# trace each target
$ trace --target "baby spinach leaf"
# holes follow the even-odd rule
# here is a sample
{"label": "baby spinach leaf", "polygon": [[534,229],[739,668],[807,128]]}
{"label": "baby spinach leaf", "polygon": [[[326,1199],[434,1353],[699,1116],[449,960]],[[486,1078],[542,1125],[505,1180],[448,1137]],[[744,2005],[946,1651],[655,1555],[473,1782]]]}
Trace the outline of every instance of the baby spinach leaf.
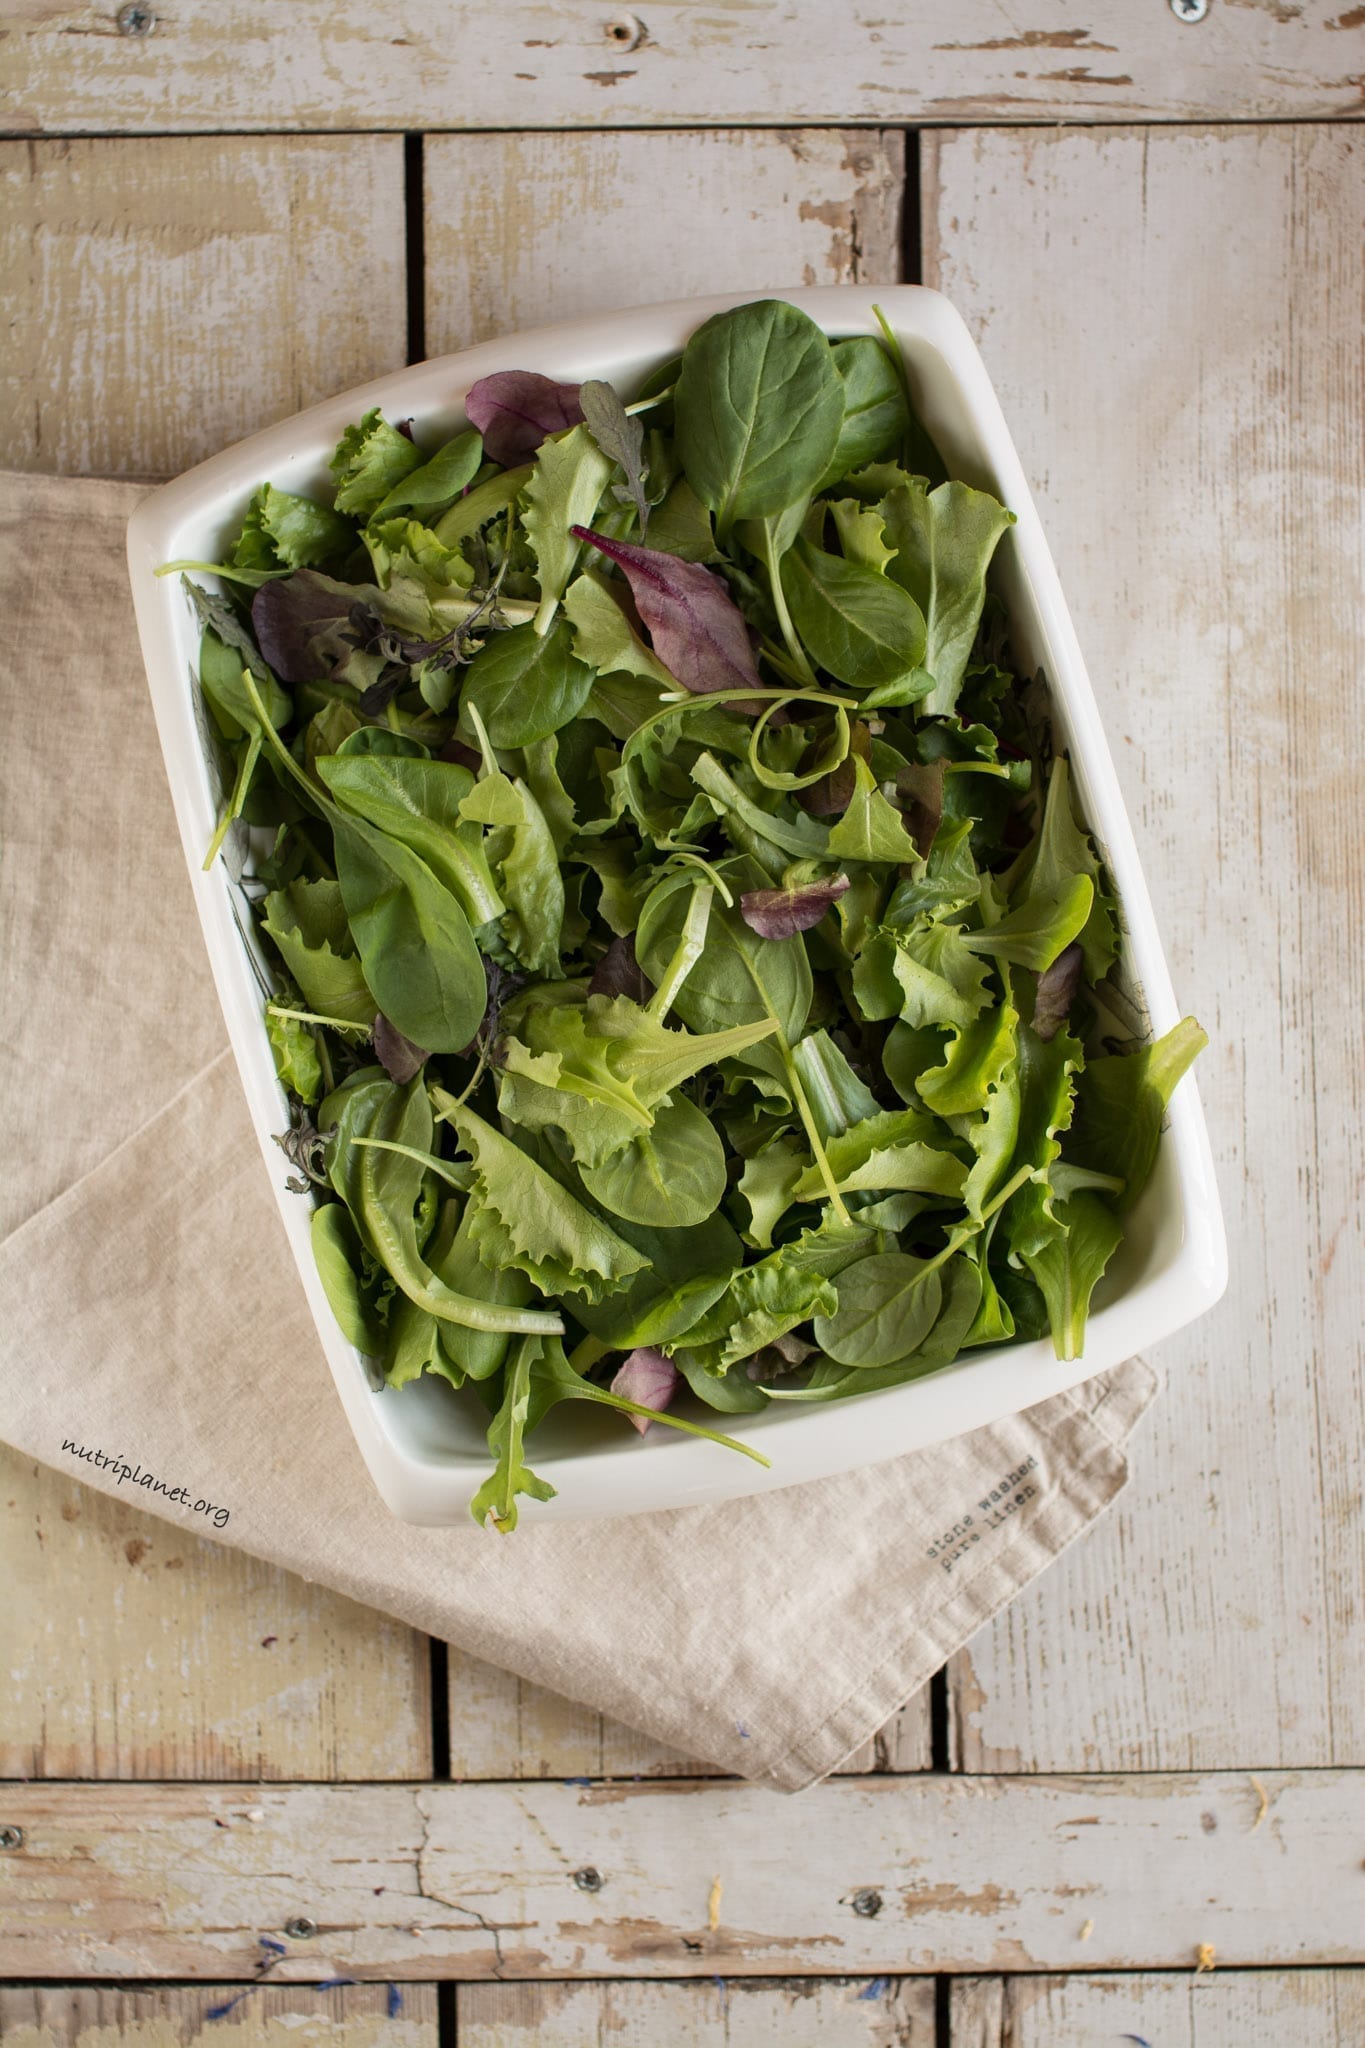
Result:
{"label": "baby spinach leaf", "polygon": [[912,597],[925,622],[926,636],[919,660],[933,681],[924,703],[926,714],[947,715],[954,710],[981,616],[985,595],[985,573],[1000,537],[1015,517],[993,497],[958,482],[945,482],[930,492],[919,478],[891,489],[882,503],[887,542],[897,551],[886,572]]}
{"label": "baby spinach leaf", "polygon": [[862,336],[839,342],[832,349],[834,363],[843,385],[843,417],[834,454],[818,488],[823,491],[853,471],[875,461],[892,457],[902,444],[911,418],[898,369],[876,337]]}
{"label": "baby spinach leaf", "polygon": [[376,736],[358,747],[348,742],[342,755],[319,757],[315,765],[323,783],[348,816],[363,821],[411,850],[456,899],[472,926],[480,926],[501,915],[505,907],[494,878],[479,826],[465,820],[461,807],[475,785],[468,768],[391,750],[390,742],[398,737],[376,729],[361,729]]}
{"label": "baby spinach leaf", "polygon": [[[863,690],[913,676],[924,660],[926,624],[917,602],[896,582],[861,563],[824,552],[803,538],[783,557],[780,574],[783,593],[800,636],[818,664],[841,681]],[[907,702],[924,695],[931,685],[926,678],[896,700]]]}
{"label": "baby spinach leaf", "polygon": [[[747,926],[738,907],[728,908],[716,903],[712,908],[706,949],[679,993],[675,1007],[679,1016],[695,1031],[717,1031],[776,1020],[789,1042],[799,1037],[806,1021],[813,993],[809,961],[800,935],[784,940],[763,940]],[[656,888],[643,906],[636,936],[636,953],[644,969],[657,984],[673,956],[687,912],[687,892]],[[762,875],[750,861],[737,864],[734,878],[740,888],[762,886]]]}
{"label": "baby spinach leaf", "polygon": [[470,1043],[483,1015],[487,995],[483,964],[461,905],[410,847],[359,820],[338,818],[335,841],[338,882],[366,981],[379,1007],[405,1036],[433,1052],[457,1052]]}
{"label": "baby spinach leaf", "polygon": [[334,1316],[346,1340],[367,1356],[379,1358],[385,1349],[385,1330],[366,1298],[360,1274],[361,1245],[346,1208],[341,1202],[327,1202],[314,1209],[311,1221],[311,1242],[318,1273]]}
{"label": "baby spinach leaf", "polygon": [[576,540],[587,542],[621,567],[656,653],[672,680],[695,694],[750,686],[761,687],[745,622],[720,578],[708,569],[657,550],[619,541],[577,525],[572,531]]}
{"label": "baby spinach leaf", "polygon": [[510,370],[491,374],[472,385],[465,402],[466,416],[482,432],[485,450],[492,459],[508,467],[528,460],[548,436],[579,424],[584,417],[580,401],[580,385],[558,382],[530,371]]}
{"label": "baby spinach leaf", "polygon": [[814,1319],[815,1339],[829,1357],[841,1364],[863,1368],[892,1365],[926,1339],[938,1316],[942,1301],[942,1282],[938,1265],[899,1252],[875,1253],[854,1263],[839,1276],[837,1308]]}
{"label": "baby spinach leaf", "polygon": [[559,730],[581,712],[594,682],[594,670],[574,655],[569,624],[561,618],[542,636],[529,623],[492,636],[467,668],[462,690],[462,703],[475,706],[495,748],[522,748]]}
{"label": "baby spinach leaf", "polygon": [[336,482],[335,504],[338,511],[369,518],[392,490],[422,464],[421,454],[414,443],[387,422],[377,408],[366,413],[360,422],[346,429],[329,463]]}
{"label": "baby spinach leaf", "polygon": [[478,432],[466,431],[447,442],[429,459],[408,473],[389,490],[370,516],[373,523],[400,513],[418,511],[424,514],[428,523],[433,515],[445,510],[473,480],[483,460],[483,443]]}
{"label": "baby spinach leaf", "polygon": [[768,517],[815,489],[834,455],[844,417],[845,393],[828,339],[808,316],[780,300],[753,302],[715,315],[694,332],[685,349],[674,400],[678,452],[690,485],[716,516],[723,536],[737,519]]}
{"label": "baby spinach leaf", "polygon": [[609,1349],[629,1349],[639,1345],[662,1345],[677,1342],[726,1289],[743,1256],[742,1243],[723,1215],[718,1213],[692,1228],[655,1230],[621,1220],[618,1232],[642,1255],[642,1268],[615,1294],[595,1303],[576,1293],[568,1298],[571,1313]]}
{"label": "baby spinach leaf", "polygon": [[686,1097],[679,1094],[657,1108],[650,1129],[638,1133],[597,1167],[583,1167],[583,1184],[601,1206],[625,1219],[657,1228],[679,1228],[704,1222],[718,1207],[726,1188],[726,1157],[722,1139],[707,1117]]}

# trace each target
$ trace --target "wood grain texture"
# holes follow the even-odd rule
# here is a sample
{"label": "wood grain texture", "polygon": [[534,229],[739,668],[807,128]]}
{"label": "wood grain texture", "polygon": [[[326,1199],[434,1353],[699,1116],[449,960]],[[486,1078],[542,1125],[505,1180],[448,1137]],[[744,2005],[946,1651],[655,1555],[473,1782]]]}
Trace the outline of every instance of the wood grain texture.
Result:
{"label": "wood grain texture", "polygon": [[[335,387],[403,362],[405,330],[401,144],[388,138],[201,140],[0,144],[0,227],[10,320],[0,370],[0,461],[35,468],[135,473],[177,468]],[[431,1769],[428,1647],[413,1631],[225,1547],[175,1534],[165,1524],[2,1451],[0,1498],[10,1589],[0,1701],[0,1773],[22,1775],[140,1777],[423,1776]]]}
{"label": "wood grain texture", "polygon": [[294,128],[482,129],[862,122],[918,123],[1313,118],[1360,112],[1362,61],[1356,11],[1341,0],[1225,0],[1196,25],[1181,24],[1165,5],[1093,0],[1081,27],[1066,0],[1042,0],[1009,12],[988,0],[863,0],[841,10],[833,37],[826,0],[756,0],[704,8],[679,0],[656,0],[640,14],[612,6],[565,8],[544,0],[510,0],[497,8],[416,0],[375,8],[354,0],[185,0],[171,9],[150,0],[151,33],[120,36],[112,14],[53,0],[10,0],[8,41],[0,48],[0,118],[12,132],[255,130]]}
{"label": "wood grain texture", "polygon": [[934,1986],[925,1980],[880,1978],[827,1979],[793,1978],[777,1982],[733,1980],[720,1977],[709,1983],[493,1983],[461,1986],[457,2000],[459,2048],[599,2048],[602,2043],[653,2044],[665,2048],[935,2048]]}
{"label": "wood grain texture", "polygon": [[951,1991],[951,2048],[1108,2048],[1108,2043],[1149,2042],[1164,2048],[1354,2048],[1365,2039],[1365,1972],[1331,1971],[1240,1972],[1218,1969],[1198,1975],[1083,1976],[962,1980]]}
{"label": "wood grain texture", "polygon": [[[932,1774],[830,1781],[809,1799],[780,1801],[752,1786],[685,1781],[597,1786],[532,1785],[261,1787],[259,1823],[219,1828],[242,1804],[233,1787],[9,1785],[0,1801],[0,1823],[23,1830],[23,1844],[0,1855],[0,1974],[34,1977],[249,1979],[263,1933],[284,1942],[279,1981],[314,1981],[340,1974],[397,1978],[657,1978],[1000,1971],[1193,1967],[1198,1943],[1212,1943],[1225,1966],[1365,1962],[1365,1771],[1267,1774],[1268,1816],[1256,1827],[1257,1797],[1243,1774],[981,1779]],[[301,1914],[316,1930],[304,1941],[283,1932]]]}
{"label": "wood grain texture", "polygon": [[[905,139],[895,132],[737,131],[639,134],[430,136],[425,140],[423,176],[427,351],[435,355],[513,329],[608,308],[707,290],[798,282],[896,281],[901,275]],[[451,1648],[450,1667],[451,1775],[472,1780],[713,1774],[709,1768],[650,1742],[635,1732]],[[849,1761],[850,1770],[928,1768],[930,1740],[927,1691]]]}
{"label": "wood grain texture", "polygon": [[[670,1751],[637,1731],[450,1647],[448,1657],[450,1776],[460,1780],[501,1780],[717,1776],[717,1767]],[[931,1732],[927,1687],[840,1767],[843,1773],[920,1771],[931,1767]]]}
{"label": "wood grain texture", "polygon": [[11,322],[0,362],[0,465],[67,473],[157,475],[182,470],[249,432],[406,360],[406,319],[402,143],[394,137],[173,138],[0,144],[0,250]]}
{"label": "wood grain texture", "polygon": [[895,281],[901,276],[901,215],[906,141],[900,133],[790,130],[718,132],[431,136],[424,146],[427,350],[439,354],[514,328],[657,300],[736,288]]}
{"label": "wood grain texture", "polygon": [[1361,1335],[1365,943],[1365,758],[1357,702],[1364,581],[1365,395],[1359,346],[1365,286],[1361,144],[1344,128],[926,137],[925,273],[957,302],[977,334],[1037,489],[1124,782],[1181,1005],[1199,1015],[1213,1042],[1198,1064],[1232,1246],[1232,1286],[1218,1311],[1160,1352],[1170,1386],[1145,1429],[1130,1486],[1108,1519],[969,1645],[951,1668],[957,1757],[966,1769],[1115,1769],[1357,1762],[1365,1756],[1365,1695],[1358,1668],[1365,1537],[1357,1451],[1365,1430]]}
{"label": "wood grain texture", "polygon": [[[429,1656],[425,1639],[399,1623],[241,1553],[198,1538],[0,1447],[0,1545],[8,1576],[4,1659],[0,1666],[0,1773],[2,1777],[140,1779],[403,1778],[430,1773]],[[237,1794],[238,1809],[254,1807],[250,1795]]]}
{"label": "wood grain texture", "polygon": [[409,1983],[393,1999],[387,1985],[352,1985],[325,1990],[302,1987],[167,1987],[141,1992],[115,1988],[0,1987],[0,2042],[7,2048],[190,2048],[210,2041],[214,2048],[437,2048],[439,2035],[435,1986]]}

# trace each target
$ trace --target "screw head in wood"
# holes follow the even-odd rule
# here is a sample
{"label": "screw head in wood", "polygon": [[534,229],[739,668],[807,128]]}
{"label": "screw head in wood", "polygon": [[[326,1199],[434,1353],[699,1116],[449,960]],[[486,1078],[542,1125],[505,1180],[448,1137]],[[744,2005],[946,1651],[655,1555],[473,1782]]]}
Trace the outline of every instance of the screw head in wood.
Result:
{"label": "screw head in wood", "polygon": [[1169,0],[1170,9],[1177,19],[1186,23],[1196,23],[1204,19],[1208,12],[1209,0]]}
{"label": "screw head in wood", "polygon": [[606,39],[621,51],[626,52],[636,49],[644,38],[645,30],[643,23],[631,13],[624,13],[605,24],[604,32]]}
{"label": "screw head in wood", "polygon": [[19,1848],[23,1845],[24,1835],[22,1828],[7,1824],[0,1827],[0,1850],[14,1850]]}
{"label": "screw head in wood", "polygon": [[315,1936],[318,1931],[316,1923],[304,1916],[295,1916],[285,1923],[283,1931],[286,1936],[295,1940],[307,1940]]}
{"label": "screw head in wood", "polygon": [[587,1866],[573,1872],[573,1881],[576,1887],[585,1892],[596,1893],[602,1889],[604,1880],[601,1874],[595,1867]]}
{"label": "screw head in wood", "polygon": [[133,37],[144,37],[152,33],[156,25],[157,16],[149,7],[138,4],[138,0],[129,0],[129,4],[125,4],[118,11],[115,18],[116,26],[121,35]]}
{"label": "screw head in wood", "polygon": [[875,1918],[882,1909],[883,1901],[880,1892],[872,1888],[864,1888],[857,1891],[851,1899],[852,1909],[857,1916],[868,1918]]}

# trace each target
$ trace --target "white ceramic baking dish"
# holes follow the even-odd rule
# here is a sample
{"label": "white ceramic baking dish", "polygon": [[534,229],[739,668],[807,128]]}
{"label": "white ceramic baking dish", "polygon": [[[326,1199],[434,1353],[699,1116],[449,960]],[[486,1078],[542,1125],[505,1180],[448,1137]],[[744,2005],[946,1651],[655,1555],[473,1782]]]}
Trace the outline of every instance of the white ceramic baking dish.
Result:
{"label": "white ceramic baking dish", "polygon": [[[241,930],[250,920],[221,860],[209,874],[200,866],[214,828],[218,791],[197,727],[194,675],[199,631],[179,580],[153,574],[168,559],[218,559],[261,479],[298,492],[328,488],[328,458],[344,427],[372,405],[412,422],[428,445],[458,430],[467,389],[496,368],[529,368],[566,381],[603,377],[627,392],[711,314],[758,292],[662,304],[539,329],[396,372],[251,437],[147,497],[129,523],[129,560],[140,637],[187,865],[243,1086],[281,1218],[342,1403],[376,1486],[396,1516],[418,1524],[460,1523],[489,1466],[479,1405],[431,1378],[399,1391],[373,1389],[365,1364],[337,1330],[313,1266],[307,1200],[285,1188],[290,1169],[273,1138],[289,1121],[261,1019],[261,997]],[[770,1467],[657,1426],[643,1440],[617,1416],[560,1410],[535,1437],[533,1466],[559,1490],[549,1504],[521,1503],[524,1520],[600,1516],[723,1500],[881,1461],[1022,1410],[1167,1337],[1214,1304],[1226,1284],[1226,1247],[1212,1160],[1194,1080],[1187,1076],[1175,1091],[1157,1165],[1088,1323],[1084,1359],[1060,1364],[1045,1340],[969,1354],[939,1374],[877,1394],[809,1410],[775,1405],[763,1414],[722,1419],[765,1451]],[[961,317],[941,295],[922,287],[842,287],[780,292],[835,337],[876,332],[874,302],[883,308],[904,350],[917,406],[952,474],[998,495],[1018,517],[1001,544],[992,577],[1007,606],[1017,662],[1048,677],[1059,744],[1070,753],[1077,795],[1116,883],[1124,928],[1123,984],[1154,1036],[1180,1016],[1093,692],[1038,517],[992,385]]]}

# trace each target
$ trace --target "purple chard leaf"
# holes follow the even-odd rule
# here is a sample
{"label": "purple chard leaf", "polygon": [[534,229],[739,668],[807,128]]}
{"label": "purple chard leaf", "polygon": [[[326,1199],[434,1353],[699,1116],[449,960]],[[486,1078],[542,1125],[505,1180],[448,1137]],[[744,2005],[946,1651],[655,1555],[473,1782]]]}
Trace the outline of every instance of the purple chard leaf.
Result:
{"label": "purple chard leaf", "polygon": [[741,895],[740,906],[743,919],[750,928],[766,939],[785,939],[814,927],[850,886],[849,878],[842,873],[794,886],[747,891]]}
{"label": "purple chard leaf", "polygon": [[428,1052],[409,1039],[381,1012],[376,1017],[373,1034],[374,1052],[391,1080],[398,1085],[404,1085],[415,1077],[429,1056]]}
{"label": "purple chard leaf", "polygon": [[640,618],[651,636],[654,651],[683,688],[697,695],[735,687],[762,688],[745,622],[720,578],[707,569],[660,551],[609,538],[579,525],[569,529],[576,539],[588,543],[620,566],[630,587]]}
{"label": "purple chard leaf", "polygon": [[1072,941],[1039,976],[1032,1023],[1037,1036],[1045,1042],[1050,1042],[1067,1020],[1079,981],[1083,962],[1083,950],[1079,942]]}
{"label": "purple chard leaf", "polygon": [[483,434],[485,454],[507,468],[528,461],[548,435],[583,422],[578,384],[559,383],[532,371],[510,370],[494,373],[478,381],[467,395],[465,408],[468,421]]}
{"label": "purple chard leaf", "polygon": [[[616,1373],[609,1390],[618,1397],[660,1412],[668,1408],[678,1387],[679,1371],[659,1349],[644,1346],[631,1352]],[[631,1415],[627,1418],[642,1435],[651,1426],[647,1417]]]}

